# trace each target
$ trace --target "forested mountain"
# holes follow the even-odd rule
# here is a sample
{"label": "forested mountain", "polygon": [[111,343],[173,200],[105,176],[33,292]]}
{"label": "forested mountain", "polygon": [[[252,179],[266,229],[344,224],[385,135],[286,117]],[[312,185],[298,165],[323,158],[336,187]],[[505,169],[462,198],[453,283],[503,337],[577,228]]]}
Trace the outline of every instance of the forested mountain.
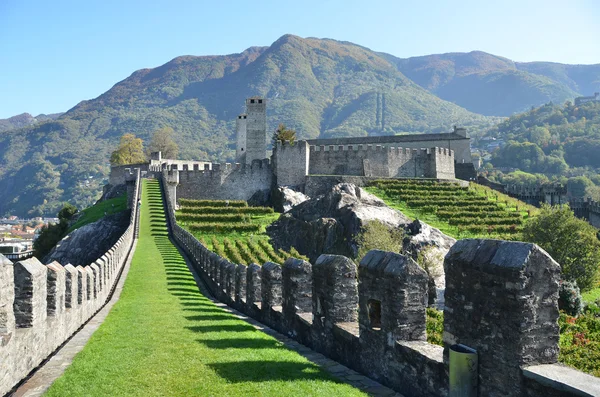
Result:
{"label": "forested mountain", "polygon": [[504,141],[505,145],[494,152],[491,159],[492,166],[518,168],[521,172],[505,175],[491,173],[491,177],[504,182],[531,184],[538,184],[552,180],[571,185],[577,181],[577,196],[591,196],[600,200],[600,188],[593,188],[600,185],[600,101],[586,103],[576,106],[570,102],[563,105],[547,104],[513,116],[487,131],[477,141],[476,146],[485,147],[486,138],[495,138]]}
{"label": "forested mountain", "polygon": [[273,130],[280,121],[297,130],[301,138],[344,136],[359,136],[408,132],[450,131],[454,123],[470,127],[489,126],[496,120],[471,113],[456,105],[439,99],[407,78],[383,56],[354,44],[325,39],[306,39],[286,34],[269,47],[252,47],[240,54],[221,56],[189,56],[179,57],[157,68],[139,70],[96,99],[82,102],[55,120],[0,133],[0,214],[14,213],[22,215],[53,214],[64,200],[80,206],[86,205],[96,198],[108,172],[108,159],[123,133],[133,133],[147,142],[151,133],[160,127],[170,126],[175,129],[175,138],[181,149],[180,156],[185,159],[231,160],[234,153],[234,122],[236,115],[243,111],[245,98],[254,95],[264,95],[268,101],[269,130]]}
{"label": "forested mountain", "polygon": [[63,113],[49,114],[50,115],[41,114],[35,117],[28,113],[24,113],[22,114],[5,119],[0,119],[0,132],[21,128],[27,126],[43,121],[52,120],[57,118]]}
{"label": "forested mountain", "polygon": [[383,56],[393,62],[404,75],[441,98],[455,103],[473,112],[487,115],[508,116],[514,113],[528,110],[531,106],[537,106],[550,102],[561,104],[577,96],[590,95],[600,90],[600,64],[592,65],[569,65],[545,62],[521,63],[480,51],[466,53],[452,53],[417,57],[402,59],[384,54]]}

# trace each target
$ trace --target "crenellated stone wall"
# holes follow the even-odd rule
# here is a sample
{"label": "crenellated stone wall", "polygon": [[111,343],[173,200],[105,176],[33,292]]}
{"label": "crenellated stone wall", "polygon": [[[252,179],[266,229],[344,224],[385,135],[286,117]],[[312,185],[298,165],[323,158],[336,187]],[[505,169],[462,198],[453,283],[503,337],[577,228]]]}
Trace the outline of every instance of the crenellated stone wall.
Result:
{"label": "crenellated stone wall", "polygon": [[558,284],[560,268],[547,253],[534,244],[515,242],[473,239],[458,241],[445,258],[446,285],[445,298],[444,347],[430,344],[425,340],[427,296],[427,274],[411,259],[400,254],[371,250],[358,266],[351,260],[343,256],[321,255],[313,265],[290,257],[282,266],[272,263],[246,266],[236,265],[208,250],[191,234],[177,225],[168,190],[164,190],[167,204],[167,216],[175,240],[187,254],[193,267],[217,299],[318,351],[406,395],[415,396],[445,396],[449,390],[448,348],[458,342],[477,350],[479,358],[479,395],[546,397],[600,394],[600,379],[557,365],[558,339]]}
{"label": "crenellated stone wall", "polygon": [[[74,267],[69,264],[62,265],[56,261],[46,265],[33,258],[13,263],[0,254],[0,395],[6,394],[28,374],[59,347],[76,331],[92,317],[108,300],[134,243],[138,227],[138,213],[137,206],[133,204],[129,227],[114,245],[101,257],[86,267]],[[123,181],[130,181],[133,185],[132,201],[137,202],[140,190],[140,169],[134,172],[122,173]]]}

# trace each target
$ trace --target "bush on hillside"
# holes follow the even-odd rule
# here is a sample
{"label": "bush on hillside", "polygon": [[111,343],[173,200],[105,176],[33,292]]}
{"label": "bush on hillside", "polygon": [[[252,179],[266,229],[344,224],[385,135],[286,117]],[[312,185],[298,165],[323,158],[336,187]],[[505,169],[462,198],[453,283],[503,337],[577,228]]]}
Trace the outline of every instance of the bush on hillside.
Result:
{"label": "bush on hillside", "polygon": [[537,244],[548,252],[562,267],[563,280],[576,281],[581,291],[587,291],[597,286],[599,278],[600,252],[600,242],[596,236],[597,230],[584,220],[576,218],[568,206],[550,206],[544,203],[538,216],[528,221],[523,229],[523,236],[525,240]]}
{"label": "bush on hillside", "polygon": [[583,300],[581,295],[580,290],[576,282],[572,281],[561,281],[559,289],[559,298],[558,302],[559,306],[559,309],[564,311],[568,314],[572,316],[576,316],[582,313],[583,309]]}
{"label": "bush on hillside", "polygon": [[357,258],[359,261],[370,251],[375,249],[394,252],[400,252],[404,232],[400,229],[393,229],[377,220],[372,220],[364,225],[356,239],[358,247]]}

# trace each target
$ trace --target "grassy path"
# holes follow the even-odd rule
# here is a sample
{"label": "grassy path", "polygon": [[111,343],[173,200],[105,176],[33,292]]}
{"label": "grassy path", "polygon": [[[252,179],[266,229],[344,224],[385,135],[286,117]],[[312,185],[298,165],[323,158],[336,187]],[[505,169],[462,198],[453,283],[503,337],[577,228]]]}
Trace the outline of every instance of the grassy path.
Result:
{"label": "grassy path", "polygon": [[159,187],[157,181],[144,181],[139,242],[121,296],[104,322],[62,377],[57,380],[48,391],[47,396],[247,396],[365,395],[349,385],[337,382],[321,369],[298,354],[284,347],[281,343],[217,307],[200,293],[183,259],[168,238]]}

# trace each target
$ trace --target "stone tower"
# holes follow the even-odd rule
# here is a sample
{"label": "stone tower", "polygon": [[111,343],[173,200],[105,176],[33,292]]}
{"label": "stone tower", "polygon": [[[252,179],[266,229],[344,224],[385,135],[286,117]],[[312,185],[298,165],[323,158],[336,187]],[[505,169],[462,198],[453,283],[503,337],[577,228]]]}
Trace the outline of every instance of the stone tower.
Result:
{"label": "stone tower", "polygon": [[257,96],[246,99],[246,111],[247,115],[246,124],[246,145],[245,150],[246,156],[245,160],[246,164],[250,164],[253,160],[257,159],[261,160],[266,158],[266,147],[267,143],[266,124],[266,99]]}
{"label": "stone tower", "polygon": [[247,114],[239,114],[236,120],[236,135],[237,139],[236,150],[236,162],[241,163],[245,163],[246,153],[247,150],[246,145],[247,136],[246,132],[247,124]]}

